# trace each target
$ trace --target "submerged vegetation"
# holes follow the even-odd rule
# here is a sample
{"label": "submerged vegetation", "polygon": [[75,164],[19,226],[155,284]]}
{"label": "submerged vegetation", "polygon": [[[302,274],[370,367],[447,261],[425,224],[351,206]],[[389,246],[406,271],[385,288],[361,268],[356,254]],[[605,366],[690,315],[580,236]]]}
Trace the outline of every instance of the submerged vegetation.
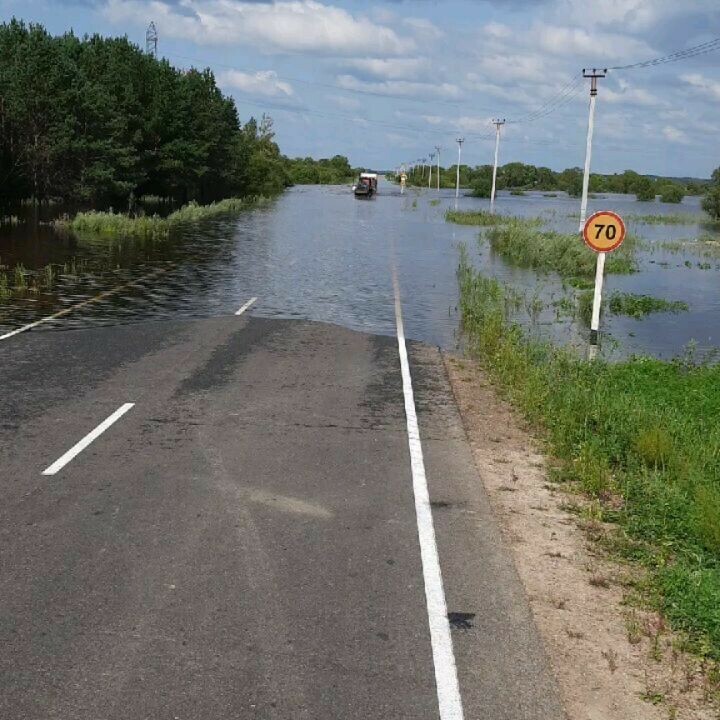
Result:
{"label": "submerged vegetation", "polygon": [[463,252],[459,270],[462,324],[471,350],[510,399],[544,437],[554,464],[553,479],[589,496],[594,517],[615,524],[615,532],[600,535],[611,551],[645,568],[635,590],[665,615],[673,627],[686,633],[689,647],[710,657],[720,659],[720,433],[720,365],[696,365],[687,360],[669,363],[641,357],[615,364],[584,361],[571,352],[531,338],[510,321],[514,299],[498,281],[484,277],[472,268]]}
{"label": "submerged vegetation", "polygon": [[0,300],[18,296],[35,295],[53,290],[60,276],[76,276],[86,270],[85,262],[74,259],[61,265],[50,264],[35,270],[27,269],[21,262],[11,268],[0,263]]}
{"label": "submerged vegetation", "polygon": [[446,221],[462,225],[483,226],[488,226],[497,225],[508,221],[508,217],[501,215],[482,210],[474,211],[462,211],[447,209],[445,216]]}
{"label": "submerged vegetation", "polygon": [[[541,230],[524,220],[511,219],[490,230],[487,236],[493,250],[509,261],[517,265],[555,272],[564,277],[590,277],[594,275],[596,264],[596,254],[585,245],[576,234],[564,234],[549,230]],[[606,262],[607,273],[626,274],[635,272],[637,268],[635,257],[635,242],[629,237],[620,248],[609,255]]]}
{"label": "submerged vegetation", "polygon": [[669,213],[667,214],[628,214],[623,217],[627,221],[634,221],[639,223],[655,225],[694,225],[698,224],[702,217],[688,213]]}
{"label": "submerged vegetation", "polygon": [[156,215],[150,216],[130,217],[124,214],[109,212],[91,212],[79,213],[72,219],[58,221],[56,225],[62,229],[70,230],[79,235],[87,234],[126,237],[136,237],[146,239],[158,239],[168,237],[172,228],[184,223],[197,221],[228,213],[236,213],[265,201],[264,198],[231,198],[206,205],[191,203],[163,218]]}
{"label": "submerged vegetation", "polygon": [[646,295],[639,295],[630,293],[616,292],[609,297],[609,309],[613,314],[626,315],[638,319],[642,319],[648,314],[660,312],[668,312],[675,313],[689,311],[688,303],[681,301],[671,301]]}

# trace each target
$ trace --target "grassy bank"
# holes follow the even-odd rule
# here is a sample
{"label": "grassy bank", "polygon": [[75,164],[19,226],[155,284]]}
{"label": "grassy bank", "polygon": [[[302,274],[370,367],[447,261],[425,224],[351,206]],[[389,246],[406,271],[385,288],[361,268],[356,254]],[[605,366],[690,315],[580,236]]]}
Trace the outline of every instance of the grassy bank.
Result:
{"label": "grassy bank", "polygon": [[170,235],[171,230],[183,224],[206,219],[223,214],[236,213],[267,201],[265,197],[250,197],[246,198],[231,198],[206,205],[191,202],[164,218],[156,215],[150,216],[131,217],[122,213],[90,211],[78,213],[74,218],[57,221],[55,225],[59,228],[69,230],[80,235],[94,235],[116,237],[131,237],[147,239],[163,239]]}
{"label": "grassy bank", "polygon": [[616,364],[584,361],[566,350],[529,339],[509,318],[513,299],[501,284],[474,271],[463,254],[459,270],[462,321],[471,352],[480,358],[492,378],[546,440],[548,452],[554,460],[554,479],[592,498],[592,517],[615,524],[616,532],[599,535],[610,551],[644,567],[636,591],[665,615],[673,627],[686,632],[689,646],[700,653],[720,660],[720,423],[720,367],[639,358]]}

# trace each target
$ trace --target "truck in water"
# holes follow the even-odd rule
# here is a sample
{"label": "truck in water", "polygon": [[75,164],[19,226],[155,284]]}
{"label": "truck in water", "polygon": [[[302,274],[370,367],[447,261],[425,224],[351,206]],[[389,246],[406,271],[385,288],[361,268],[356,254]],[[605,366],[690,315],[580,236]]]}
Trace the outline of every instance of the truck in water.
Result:
{"label": "truck in water", "polygon": [[372,197],[377,192],[378,178],[377,173],[372,173],[362,172],[357,182],[353,187],[353,191],[356,197]]}

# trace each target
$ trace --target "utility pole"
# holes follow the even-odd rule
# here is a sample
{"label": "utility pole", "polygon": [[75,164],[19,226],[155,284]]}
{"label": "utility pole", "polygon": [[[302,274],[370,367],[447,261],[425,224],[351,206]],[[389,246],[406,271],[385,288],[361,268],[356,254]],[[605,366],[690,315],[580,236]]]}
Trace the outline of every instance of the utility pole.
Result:
{"label": "utility pole", "polygon": [[496,190],[496,184],[498,163],[500,135],[500,129],[505,123],[505,119],[497,119],[492,121],[496,128],[496,138],[494,160],[491,195],[490,212],[494,214],[494,209]]}
{"label": "utility pole", "polygon": [[[589,184],[590,169],[592,150],[592,143],[594,128],[594,118],[597,93],[597,80],[606,77],[607,69],[599,70],[594,68],[589,72],[583,69],[583,77],[591,79],[589,115],[585,165],[584,170],[582,195],[580,215],[580,231],[582,231],[587,215],[587,207]],[[604,258],[604,254],[600,252],[599,256]]]}
{"label": "utility pole", "polygon": [[460,181],[460,174],[461,152],[462,145],[464,142],[464,138],[460,137],[456,141],[458,144],[458,160],[456,178],[456,204],[459,197]]}
{"label": "utility pole", "polygon": [[[589,72],[583,69],[583,77],[591,79],[588,129],[580,215],[580,226],[578,230],[582,233],[587,216],[587,209],[593,133],[594,129],[594,117],[597,92],[597,79],[606,78],[607,69],[599,70],[594,68]],[[590,343],[590,351],[589,355],[592,360],[595,356],[597,351],[599,325],[605,262],[605,252],[598,252],[597,257],[595,285],[591,320]]]}
{"label": "utility pole", "polygon": [[155,23],[151,20],[146,32],[146,52],[156,58],[157,56],[158,41],[159,37]]}
{"label": "utility pole", "polygon": [[430,160],[429,167],[429,171],[428,188],[431,189],[432,181],[432,172],[433,160],[435,156],[435,153],[430,153],[429,156]]}
{"label": "utility pole", "polygon": [[438,145],[436,145],[435,148],[437,150],[438,158],[438,192],[440,192],[440,150],[442,150],[442,148]]}
{"label": "utility pole", "polygon": [[421,179],[424,180],[424,171],[427,160],[427,158],[422,158],[422,174]]}

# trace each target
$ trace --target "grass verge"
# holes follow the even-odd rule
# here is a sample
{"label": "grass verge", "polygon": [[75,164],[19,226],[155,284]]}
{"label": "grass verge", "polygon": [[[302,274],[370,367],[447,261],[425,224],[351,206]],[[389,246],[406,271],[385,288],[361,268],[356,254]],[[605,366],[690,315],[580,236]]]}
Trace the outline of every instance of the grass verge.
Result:
{"label": "grass verge", "polygon": [[720,367],[637,358],[620,363],[586,362],[569,351],[527,337],[519,327],[509,321],[513,299],[498,281],[486,278],[471,267],[463,251],[458,273],[461,298],[461,317],[470,352],[479,358],[499,387],[547,441],[547,449],[556,462],[555,479],[594,498],[599,518],[617,525],[607,543],[614,553],[647,569],[637,587],[643,598],[664,614],[674,628],[685,633],[688,647],[709,658],[720,659],[720,423]]}
{"label": "grass verge", "polygon": [[201,205],[191,202],[164,218],[156,215],[151,216],[131,217],[121,213],[92,211],[79,213],[73,218],[56,221],[55,226],[82,235],[92,235],[116,237],[133,237],[147,239],[162,239],[168,237],[172,229],[185,223],[194,222],[229,213],[235,213],[263,203],[267,199],[260,197],[250,197],[246,198],[230,198],[206,205]]}

